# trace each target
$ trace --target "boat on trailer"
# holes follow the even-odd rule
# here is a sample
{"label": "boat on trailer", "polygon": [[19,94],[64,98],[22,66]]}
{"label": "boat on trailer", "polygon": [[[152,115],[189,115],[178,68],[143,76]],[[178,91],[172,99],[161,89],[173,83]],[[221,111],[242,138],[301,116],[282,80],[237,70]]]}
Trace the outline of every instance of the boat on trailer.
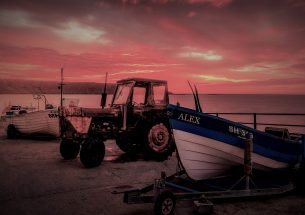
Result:
{"label": "boat on trailer", "polygon": [[[168,109],[169,120],[175,141],[179,158],[182,165],[190,178],[196,180],[200,180],[219,176],[236,167],[244,164],[244,142],[249,136],[253,136],[252,163],[254,169],[270,171],[271,170],[293,168],[301,162],[303,150],[304,135],[295,135],[291,138],[287,129],[271,128],[267,128],[265,132],[257,130],[239,123],[205,113],[200,112],[190,109],[169,104]],[[276,135],[283,133],[282,135]]]}
{"label": "boat on trailer", "polygon": [[[140,189],[136,188],[125,190],[123,186],[117,188],[111,193],[116,194],[124,193],[123,201],[129,204],[154,203],[154,210],[155,214],[169,215],[174,213],[176,200],[194,200],[194,210],[199,213],[210,214],[213,210],[211,199],[225,199],[277,195],[289,192],[295,189],[301,193],[305,193],[305,134],[290,134],[286,128],[275,128],[267,127],[264,132],[251,128],[239,123],[208,114],[202,112],[196,87],[195,94],[192,88],[197,111],[173,105],[168,106],[168,116],[176,146],[178,162],[177,172],[167,178],[165,172],[161,172],[161,178],[155,179],[154,183]],[[236,171],[230,171],[228,175],[224,173],[236,167]],[[243,166],[243,171],[239,168]]]}
{"label": "boat on trailer", "polygon": [[[167,177],[165,172],[161,172],[161,177],[154,180],[154,183],[139,189],[130,187],[126,190],[123,185],[117,188],[111,193],[116,194],[124,194],[123,201],[128,204],[154,203],[154,214],[170,215],[174,213],[176,201],[181,200],[194,200],[193,210],[201,214],[211,214],[213,210],[213,200],[221,199],[244,198],[279,195],[295,190],[301,193],[305,193],[304,181],[305,177],[305,135],[293,135],[291,140],[287,139],[290,135],[281,133],[287,129],[274,129],[268,128],[267,133],[256,130],[231,121],[177,106],[169,105],[168,113],[177,147],[178,161],[177,172]],[[228,174],[223,173],[236,166],[243,167],[243,172],[240,167]],[[285,169],[285,171],[275,171],[275,169]],[[297,167],[291,169],[288,167]]]}

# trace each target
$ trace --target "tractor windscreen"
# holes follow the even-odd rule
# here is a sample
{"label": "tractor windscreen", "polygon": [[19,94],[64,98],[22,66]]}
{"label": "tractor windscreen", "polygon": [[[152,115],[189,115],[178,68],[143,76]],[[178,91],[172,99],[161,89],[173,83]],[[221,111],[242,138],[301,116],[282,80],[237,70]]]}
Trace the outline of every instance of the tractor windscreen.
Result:
{"label": "tractor windscreen", "polygon": [[130,94],[133,84],[134,83],[127,83],[129,84],[124,84],[118,85],[116,92],[116,94],[114,96],[113,104],[115,105],[119,105],[126,104]]}

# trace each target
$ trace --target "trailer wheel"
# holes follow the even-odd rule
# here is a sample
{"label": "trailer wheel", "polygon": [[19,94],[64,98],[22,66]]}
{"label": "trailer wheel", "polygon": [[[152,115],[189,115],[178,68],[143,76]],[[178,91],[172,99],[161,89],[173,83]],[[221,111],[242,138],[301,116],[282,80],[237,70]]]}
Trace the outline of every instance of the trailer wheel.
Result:
{"label": "trailer wheel", "polygon": [[72,139],[62,139],[60,143],[60,153],[63,158],[67,160],[71,159],[75,159],[77,156],[79,152],[80,148],[80,144],[76,143],[74,143]]}
{"label": "trailer wheel", "polygon": [[119,148],[126,153],[131,154],[135,154],[139,152],[139,145],[137,143],[137,137],[132,136],[126,132],[121,132],[123,133],[118,134],[116,138],[116,143]]}
{"label": "trailer wheel", "polygon": [[297,177],[296,186],[298,193],[303,194],[305,194],[305,161],[304,159],[301,163],[299,168],[297,172]]}
{"label": "trailer wheel", "polygon": [[19,133],[16,127],[14,126],[16,125],[10,124],[9,124],[7,128],[7,138],[12,139],[14,139],[18,137]]}
{"label": "trailer wheel", "polygon": [[99,166],[103,160],[105,155],[105,146],[103,142],[103,141],[96,137],[90,137],[86,139],[85,140],[81,146],[80,155],[80,159],[82,163],[86,168],[90,168]]}
{"label": "trailer wheel", "polygon": [[166,126],[166,124],[162,122],[158,122],[153,124],[149,127],[149,128],[146,134],[145,141],[144,149],[144,153],[153,158],[157,160],[164,160],[173,153],[174,149],[174,143],[173,143],[170,131],[169,126]]}
{"label": "trailer wheel", "polygon": [[169,191],[164,191],[158,196],[155,202],[154,209],[154,211],[155,215],[169,215],[173,214],[173,213],[175,209],[176,201],[174,195]]}

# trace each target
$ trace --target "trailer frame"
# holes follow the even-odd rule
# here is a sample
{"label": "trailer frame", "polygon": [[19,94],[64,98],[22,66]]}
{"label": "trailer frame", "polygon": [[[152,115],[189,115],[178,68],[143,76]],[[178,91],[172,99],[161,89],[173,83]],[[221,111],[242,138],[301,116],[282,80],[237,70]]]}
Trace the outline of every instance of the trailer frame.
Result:
{"label": "trailer frame", "polygon": [[[237,198],[245,198],[278,195],[284,194],[294,190],[297,186],[296,180],[300,174],[300,166],[305,164],[304,153],[302,156],[300,164],[286,171],[279,171],[265,172],[252,169],[252,163],[251,158],[252,150],[252,137],[248,137],[245,141],[244,165],[234,170],[228,175],[216,178],[199,181],[195,181],[188,178],[179,161],[179,157],[177,157],[178,163],[176,173],[167,177],[165,172],[161,171],[161,177],[154,180],[154,183],[139,189],[119,190],[112,191],[113,194],[123,194],[123,202],[129,204],[154,203],[154,210],[155,214],[168,215],[173,214],[177,200],[193,200],[195,209],[200,213],[206,214],[213,212],[213,204],[210,200]],[[305,144],[305,135],[303,135],[303,149]],[[305,175],[302,171],[301,175]]]}

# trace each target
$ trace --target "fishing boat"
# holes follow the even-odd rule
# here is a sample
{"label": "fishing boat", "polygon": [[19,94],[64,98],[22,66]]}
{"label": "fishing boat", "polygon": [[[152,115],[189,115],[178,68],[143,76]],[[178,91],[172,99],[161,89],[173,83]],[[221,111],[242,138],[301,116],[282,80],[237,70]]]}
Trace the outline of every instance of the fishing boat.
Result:
{"label": "fishing boat", "polygon": [[[293,168],[302,163],[305,155],[305,134],[289,134],[288,129],[284,128],[278,128],[266,127],[265,132],[252,128],[240,123],[202,112],[196,85],[193,89],[190,83],[189,83],[194,99],[196,110],[182,107],[178,105],[168,105],[168,115],[170,124],[176,145],[179,158],[181,164],[190,178],[196,180],[201,180],[219,176],[236,167],[245,164],[245,159],[250,159],[250,168],[266,171],[277,170],[281,170]],[[247,143],[250,141],[250,148]]]}
{"label": "fishing boat", "polygon": [[[1,117],[0,126],[4,131],[2,132],[6,133],[8,138],[13,138],[18,137],[24,135],[49,135],[57,137],[59,136],[59,124],[58,109],[49,103],[45,95],[41,94],[36,94],[32,96],[37,102],[37,108],[18,105],[13,105],[4,112]],[[40,100],[43,100],[44,104],[44,108],[39,106]]]}
{"label": "fishing boat", "polygon": [[1,123],[5,133],[7,134],[8,138],[13,138],[22,135],[34,135],[38,134],[43,135],[49,135],[59,137],[59,124],[58,111],[57,107],[52,109],[48,109],[37,111],[28,112],[17,114],[7,115],[1,118]]}
{"label": "fishing boat", "polygon": [[[19,136],[28,135],[47,135],[57,137],[59,137],[60,133],[59,128],[59,118],[58,109],[49,103],[45,95],[41,94],[34,95],[34,99],[38,101],[38,108],[30,107],[26,107],[19,105],[13,105],[10,107],[6,108],[1,117],[0,124],[0,128],[4,128],[4,133],[6,133],[8,138],[14,138]],[[62,98],[62,102],[64,107],[70,108],[77,107],[79,103],[79,98]],[[45,106],[39,108],[39,100],[43,100]],[[1,137],[1,131],[0,134]]]}
{"label": "fishing boat", "polygon": [[[253,148],[252,156],[253,168],[261,170],[265,170],[284,169],[292,167],[298,164],[302,159],[304,135],[295,135],[294,138],[289,137],[288,129],[275,129],[268,128],[266,132],[260,131],[236,122],[190,109],[172,105],[168,105],[168,111],[169,119],[176,145],[179,158],[182,165],[188,175],[191,179],[198,180],[219,176],[237,166],[243,165],[244,161],[244,148],[246,136],[252,136]],[[284,132],[281,136],[274,134]]]}

